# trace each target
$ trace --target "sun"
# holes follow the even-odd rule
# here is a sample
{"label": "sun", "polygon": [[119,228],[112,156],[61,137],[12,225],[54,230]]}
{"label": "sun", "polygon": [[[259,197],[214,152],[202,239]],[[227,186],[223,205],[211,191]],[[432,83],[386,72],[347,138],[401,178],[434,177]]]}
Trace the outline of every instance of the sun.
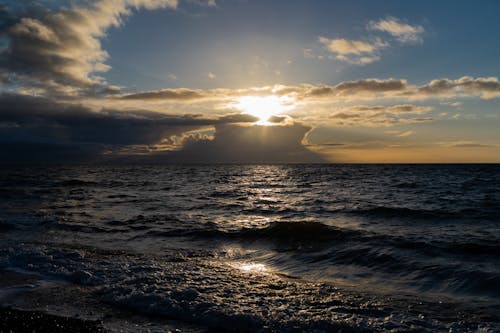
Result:
{"label": "sun", "polygon": [[294,100],[287,96],[283,96],[270,95],[266,96],[245,96],[238,98],[234,106],[243,112],[259,118],[258,125],[270,125],[269,119],[273,116],[281,114],[294,108]]}

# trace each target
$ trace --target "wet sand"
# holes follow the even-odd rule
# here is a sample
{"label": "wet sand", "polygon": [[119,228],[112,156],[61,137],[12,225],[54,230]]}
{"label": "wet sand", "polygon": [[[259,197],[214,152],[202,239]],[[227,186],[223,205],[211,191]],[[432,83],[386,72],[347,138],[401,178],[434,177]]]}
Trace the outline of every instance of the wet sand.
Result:
{"label": "wet sand", "polygon": [[109,307],[99,301],[92,289],[71,284],[48,283],[39,276],[34,274],[4,270],[0,270],[0,333],[19,332],[103,332],[130,332],[141,331],[164,332],[206,332],[204,329],[190,324],[158,317],[142,317],[131,311]]}
{"label": "wet sand", "polygon": [[0,308],[0,332],[51,332],[55,333],[59,332],[63,333],[72,332],[106,332],[102,327],[99,321],[82,320],[74,318],[70,318],[46,314],[38,311],[27,311],[9,308]]}
{"label": "wet sand", "polygon": [[[70,318],[48,314],[38,311],[32,311],[17,309],[10,307],[0,306],[0,332],[85,332],[105,332],[99,321],[84,320],[75,318]],[[39,279],[37,275],[26,274],[10,271],[0,271],[0,288],[20,287],[36,283]]]}

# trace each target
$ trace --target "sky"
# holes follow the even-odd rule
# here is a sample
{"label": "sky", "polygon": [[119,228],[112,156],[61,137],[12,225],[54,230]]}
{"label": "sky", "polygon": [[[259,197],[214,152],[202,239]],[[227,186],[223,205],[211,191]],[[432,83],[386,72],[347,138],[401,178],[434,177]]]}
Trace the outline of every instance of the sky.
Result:
{"label": "sky", "polygon": [[91,162],[150,163],[451,163],[500,163],[500,45],[498,41],[500,2],[492,0],[478,2],[460,1],[203,0],[54,0],[22,1],[0,0],[0,163],[80,163]]}

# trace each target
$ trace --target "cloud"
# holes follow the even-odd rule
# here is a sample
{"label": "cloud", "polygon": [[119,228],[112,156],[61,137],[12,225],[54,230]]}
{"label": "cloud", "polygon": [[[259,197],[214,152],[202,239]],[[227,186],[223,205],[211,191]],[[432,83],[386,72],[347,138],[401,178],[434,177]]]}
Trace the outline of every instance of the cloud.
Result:
{"label": "cloud", "polygon": [[368,53],[372,53],[377,49],[377,45],[367,42],[358,40],[336,39],[330,39],[323,37],[319,37],[319,41],[330,51],[333,53],[343,55]]}
{"label": "cloud", "polygon": [[[200,141],[192,147],[201,146],[212,149],[217,142],[231,142],[224,139],[230,136],[223,128],[233,128],[231,124],[256,122],[256,117],[238,113],[230,105],[243,96],[276,96],[289,98],[296,106],[297,112],[292,110],[271,120],[280,126],[272,126],[268,129],[248,130],[241,126],[235,126],[242,133],[273,136],[269,131],[281,131],[276,139],[290,138],[289,144],[298,155],[308,154],[295,144],[302,140],[307,130],[299,137],[298,125],[293,119],[319,125],[354,126],[389,126],[433,121],[433,117],[425,115],[433,110],[428,106],[411,104],[414,99],[470,97],[492,98],[500,97],[499,79],[463,77],[458,79],[438,79],[419,85],[412,85],[403,79],[367,79],[341,82],[335,85],[280,85],[233,89],[167,89],[123,95],[115,94],[87,99],[74,99],[56,103],[54,98],[17,94],[0,94],[0,142],[5,151],[16,151],[4,145],[20,147],[24,150],[17,157],[25,156],[42,149],[47,149],[55,160],[64,156],[73,159],[70,147],[88,157],[100,158],[104,156],[129,155],[148,152],[163,160],[165,156],[157,151],[180,149],[185,152],[173,155],[190,161],[186,154],[197,150],[183,147]],[[273,154],[292,162],[293,152],[285,149],[286,155],[278,155],[275,149]],[[219,141],[211,142],[212,134],[204,132],[215,128],[218,132]],[[286,136],[282,127],[290,128],[295,126],[295,136]],[[271,150],[247,138],[247,142],[267,152]],[[368,105],[373,102],[380,104],[383,100],[391,105]],[[271,154],[264,153],[262,159],[271,160]],[[231,140],[239,140],[243,145],[244,140],[232,136]],[[410,135],[403,132],[396,135]],[[220,161],[227,159],[220,156]]]}
{"label": "cloud", "polygon": [[419,114],[428,112],[432,110],[432,108],[427,106],[419,106],[408,104],[402,105],[380,106],[355,106],[350,108],[351,111],[356,112],[382,112],[390,114],[406,114],[408,113]]}
{"label": "cloud", "polygon": [[276,124],[280,123],[283,123],[289,120],[291,120],[291,118],[287,116],[281,116],[273,115],[275,116],[271,116],[267,121],[270,123],[274,123]]}
{"label": "cloud", "polygon": [[[389,42],[379,37],[375,37],[359,39],[352,39],[338,38],[332,39],[320,36],[318,39],[325,49],[334,55],[329,57],[331,58],[357,65],[366,65],[381,60],[380,51],[390,46]],[[410,25],[402,22],[398,19],[393,17],[389,17],[378,21],[370,21],[366,27],[367,31],[375,31],[388,33],[402,43],[409,44],[421,43],[422,39],[421,35],[425,32],[424,27],[417,25]],[[304,49],[304,57],[309,58],[315,58],[311,49]]]}
{"label": "cloud", "polygon": [[0,72],[0,86],[9,84],[10,82],[10,80],[7,73],[3,72]]}
{"label": "cloud", "polygon": [[[290,127],[296,121],[306,121],[314,125],[359,126],[389,126],[433,121],[434,117],[426,115],[433,110],[428,106],[416,105],[411,101],[441,98],[473,97],[490,98],[500,97],[500,84],[497,78],[481,78],[464,77],[456,79],[438,79],[419,85],[413,85],[403,79],[367,79],[341,82],[335,85],[280,85],[232,89],[225,88],[211,89],[167,89],[129,94],[118,94],[110,88],[110,95],[59,101],[54,97],[34,97],[28,89],[25,94],[0,94],[0,144],[22,145],[26,151],[28,143],[48,149],[56,156],[64,156],[55,152],[59,150],[67,152],[72,145],[87,157],[93,150],[96,157],[108,152],[112,155],[145,151],[155,152],[167,149],[181,149],[185,143],[196,141],[207,141],[212,134],[204,132],[219,127],[219,136],[225,124],[256,122],[255,117],[238,113],[233,104],[244,96],[270,96],[285,97],[294,103],[295,108],[272,119],[272,123],[279,124],[270,128]],[[255,131],[251,133],[263,134],[272,129]],[[369,105],[372,103],[383,103],[388,105]],[[33,151],[40,149],[32,145]],[[50,149],[45,145],[54,145]]]}
{"label": "cloud", "polygon": [[382,98],[401,99],[455,98],[456,97],[472,97],[477,96],[486,99],[491,99],[500,97],[500,83],[496,77],[480,77],[476,78],[465,76],[455,80],[451,79],[443,79],[433,80],[420,86],[410,85],[407,80],[391,78],[387,79],[366,79],[342,82],[336,85],[311,85],[289,86],[278,86],[274,88],[275,93],[280,94],[292,94],[296,95],[298,99],[311,99],[324,98],[340,100],[345,99],[355,100],[357,99],[378,100]]}
{"label": "cloud", "polygon": [[300,123],[294,123],[289,125],[279,126],[244,126],[232,124],[217,125],[213,140],[208,139],[190,142],[180,151],[169,153],[162,153],[150,157],[154,160],[161,161],[199,163],[319,163],[324,161],[321,156],[307,149],[302,143],[306,134],[311,128]]}
{"label": "cloud", "polygon": [[104,146],[92,144],[78,144],[56,143],[30,142],[0,142],[0,165],[11,164],[42,164],[65,163],[94,163],[102,160],[100,157],[105,150]]}
{"label": "cloud", "polygon": [[216,75],[214,73],[210,72],[207,74],[207,77],[212,80],[216,78]]}
{"label": "cloud", "polygon": [[[412,116],[416,114],[422,114],[432,111],[431,107],[406,104],[404,105],[376,106],[371,106],[361,105],[338,109],[330,115],[330,119],[337,125],[348,126],[390,126],[398,124],[403,124],[423,122],[432,120],[432,118],[424,118]],[[399,136],[404,137],[414,133],[410,131],[405,133],[395,133]]]}
{"label": "cloud", "polygon": [[[273,121],[280,125],[266,126],[247,125],[259,120],[255,117],[247,114],[228,114],[210,117],[193,114],[187,115],[163,114],[146,110],[124,111],[112,109],[93,110],[83,104],[62,103],[46,98],[15,94],[1,94],[0,99],[0,143],[2,163],[104,162],[183,162],[268,163],[321,162],[321,157],[305,148],[302,144],[305,136],[311,127],[293,121],[287,117],[276,117]],[[213,135],[209,131],[216,131]]]}
{"label": "cloud", "polygon": [[28,139],[30,137],[47,141],[66,141],[111,144],[150,144],[159,142],[167,135],[178,134],[188,129],[227,123],[254,122],[258,118],[245,114],[231,114],[215,117],[205,117],[198,115],[168,115],[145,110],[127,111],[108,109],[94,111],[87,107],[79,104],[60,103],[44,98],[18,95],[4,94],[0,96],[0,123],[7,123],[16,124],[15,131],[20,131],[21,136],[12,133],[8,136],[0,136],[4,140]]}
{"label": "cloud", "polygon": [[264,86],[262,87],[255,87],[240,89],[221,88],[215,89],[198,89],[182,88],[164,89],[140,92],[138,93],[123,94],[115,97],[119,99],[132,101],[134,100],[141,101],[162,101],[185,102],[190,103],[197,102],[203,102],[209,100],[215,100],[222,101],[229,98],[245,96],[246,95],[256,95],[254,96],[273,94],[273,86]]}
{"label": "cloud", "polygon": [[43,89],[49,92],[70,95],[94,92],[107,84],[105,80],[95,73],[108,71],[110,67],[104,63],[109,56],[101,47],[100,39],[104,37],[108,28],[121,25],[123,18],[131,14],[131,9],[140,9],[175,8],[178,0],[98,0],[81,6],[68,9],[33,11],[26,10],[8,24],[1,27],[0,35],[4,35],[8,42],[7,48],[0,51],[0,70],[9,72],[12,80],[26,87],[30,86]]}
{"label": "cloud", "polygon": [[342,55],[338,55],[337,54],[336,59],[357,65],[365,65],[370,64],[374,62],[378,61],[382,58],[381,57],[377,55],[366,56],[356,57],[351,57]]}
{"label": "cloud", "polygon": [[371,63],[380,60],[380,58],[377,54],[380,49],[388,47],[388,43],[385,42],[378,38],[371,41],[353,40],[345,39],[341,38],[337,39],[330,39],[323,37],[319,37],[319,41],[327,50],[335,55],[335,58],[339,60],[362,65]]}
{"label": "cloud", "polygon": [[461,102],[455,101],[457,102],[446,101],[448,102],[442,102],[439,104],[444,105],[456,108],[460,108],[461,107],[463,103]]}
{"label": "cloud", "polygon": [[1,94],[0,99],[0,144],[5,145],[39,145],[43,144],[55,151],[57,147],[65,149],[70,146],[81,147],[92,147],[96,155],[110,149],[114,146],[120,147],[134,145],[155,145],[170,137],[201,128],[233,123],[246,123],[255,122],[257,118],[244,114],[230,114],[213,117],[205,117],[198,115],[168,115],[144,110],[130,111],[122,111],[110,109],[95,111],[83,105],[56,102],[46,98],[8,94]]}
{"label": "cloud", "polygon": [[450,97],[457,96],[476,95],[486,99],[496,98],[500,97],[500,83],[496,77],[482,77],[476,78],[465,76],[455,80],[447,79],[437,79],[419,87],[415,90],[408,92],[408,95],[421,96],[437,96]]}
{"label": "cloud", "polygon": [[395,136],[396,137],[407,137],[412,135],[416,133],[415,131],[411,130],[405,131],[395,130],[391,130],[389,131],[385,131],[384,133]]}
{"label": "cloud", "polygon": [[186,104],[191,106],[197,103],[203,103],[210,102],[229,105],[242,96],[267,96],[272,95],[285,96],[300,104],[322,102],[335,103],[339,102],[376,101],[387,99],[395,99],[403,101],[410,101],[437,98],[480,97],[485,99],[500,98],[500,83],[497,78],[474,78],[466,76],[455,80],[451,79],[443,79],[433,80],[420,86],[412,85],[405,79],[390,78],[384,79],[370,78],[351,81],[344,81],[334,85],[327,85],[323,84],[279,85],[266,86],[237,89],[222,88],[216,89],[192,89],[184,88],[160,90],[118,95],[111,98],[130,102],[145,103],[158,103],[163,102],[178,105]]}
{"label": "cloud", "polygon": [[388,17],[377,21],[370,21],[367,27],[368,30],[374,31],[378,31],[387,33],[398,39],[401,43],[420,43],[423,41],[421,35],[426,31],[423,27],[419,25],[411,25],[403,22],[396,18],[392,17]]}
{"label": "cloud", "polygon": [[438,145],[443,147],[468,148],[484,148],[493,147],[497,147],[499,146],[495,144],[485,143],[474,141],[444,141],[446,142],[441,142],[435,143]]}
{"label": "cloud", "polygon": [[412,130],[408,130],[410,131],[405,131],[395,135],[398,137],[407,137],[413,135],[415,132]]}
{"label": "cloud", "polygon": [[396,79],[392,78],[386,79],[371,79],[366,79],[342,82],[335,85],[316,85],[306,84],[295,86],[289,86],[279,85],[272,87],[268,87],[270,93],[281,95],[289,95],[294,97],[298,100],[304,101],[328,99],[339,101],[345,99],[351,99],[355,100],[361,98],[368,98],[376,100],[384,94],[390,94],[403,93],[409,89],[409,85],[407,81],[403,79]]}
{"label": "cloud", "polygon": [[334,90],[340,94],[366,92],[387,92],[400,91],[405,89],[409,86],[406,80],[390,78],[391,79],[367,79],[343,82],[338,84],[334,86]]}
{"label": "cloud", "polygon": [[[409,92],[411,88],[406,80],[390,78],[388,79],[367,79],[342,82],[336,85],[315,85],[307,84],[292,86],[279,85],[234,89],[225,88],[211,89],[193,89],[183,88],[158,90],[112,96],[112,100],[116,99],[138,106],[148,105],[152,107],[165,108],[166,105],[173,105],[178,109],[184,106],[208,105],[219,110],[232,109],[241,97],[248,96],[272,96],[285,97],[292,102],[304,103],[315,102],[329,102],[333,103],[342,101],[369,100],[375,100],[386,97],[391,97],[397,94],[402,95]],[[409,99],[405,95],[403,99]]]}
{"label": "cloud", "polygon": [[332,121],[331,125],[342,126],[363,126],[372,127],[391,126],[403,124],[409,124],[426,122],[434,120],[433,118],[404,118],[394,117],[390,114],[379,113],[373,114],[365,114],[365,115],[353,113],[344,112],[336,113],[330,116],[331,121]]}
{"label": "cloud", "polygon": [[181,101],[201,99],[205,98],[207,95],[206,93],[200,90],[195,90],[184,88],[178,89],[165,89],[154,91],[150,91],[130,94],[126,94],[119,97],[119,98],[127,100],[174,100]]}

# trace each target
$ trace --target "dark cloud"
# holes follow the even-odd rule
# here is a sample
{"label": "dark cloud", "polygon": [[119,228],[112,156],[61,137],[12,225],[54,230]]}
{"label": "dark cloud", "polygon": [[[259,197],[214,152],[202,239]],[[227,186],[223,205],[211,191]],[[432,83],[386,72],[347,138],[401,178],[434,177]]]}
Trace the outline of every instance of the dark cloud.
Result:
{"label": "dark cloud", "polygon": [[406,80],[396,79],[378,80],[380,79],[363,79],[365,80],[350,81],[341,83],[335,86],[336,90],[343,93],[350,92],[359,92],[363,91],[368,92],[377,92],[400,91],[408,88],[408,84]]}
{"label": "dark cloud", "polygon": [[[302,143],[306,134],[311,128],[299,123],[274,126],[252,126],[241,124],[258,121],[256,117],[246,114],[230,114],[211,118],[198,115],[168,115],[144,110],[126,111],[107,109],[95,111],[85,105],[56,102],[48,98],[14,94],[2,94],[0,98],[0,142],[2,163],[69,163],[100,162],[127,163],[131,162],[166,163],[280,163],[323,162],[321,157],[307,149]],[[181,150],[166,152],[161,149],[162,145],[176,145]],[[203,134],[204,129],[215,128],[215,136]],[[286,117],[275,117],[272,122],[285,123]]]}
{"label": "dark cloud", "polygon": [[[203,117],[199,115],[166,115],[149,111],[122,111],[106,109],[96,112],[85,106],[65,103],[58,103],[46,98],[21,95],[4,94],[0,96],[0,143],[13,147],[17,144],[23,143],[25,149],[27,143],[38,145],[44,149],[53,144],[51,151],[60,148],[64,151],[68,146],[77,147],[81,150],[85,147],[93,147],[85,151],[105,151],[114,146],[145,145],[155,145],[170,136],[181,135],[185,132],[195,130],[206,127],[230,123],[253,122],[258,119],[249,115],[235,114],[211,118]],[[27,151],[20,151],[18,155],[28,155]],[[7,150],[13,154],[16,149]]]}
{"label": "dark cloud", "polygon": [[10,80],[7,73],[3,72],[0,71],[0,86],[2,85],[6,85],[10,83]]}
{"label": "dark cloud", "polygon": [[381,93],[401,91],[408,89],[408,84],[406,80],[398,79],[394,79],[367,79],[352,81],[345,81],[333,86],[329,85],[305,86],[298,86],[294,89],[291,87],[283,87],[282,90],[288,92],[296,92],[304,98],[342,96],[351,94],[356,98],[356,94],[375,93]]}
{"label": "dark cloud", "polygon": [[15,130],[30,132],[48,140],[94,143],[117,144],[149,144],[158,142],[167,135],[179,134],[189,129],[225,123],[248,122],[253,122],[258,119],[250,115],[240,114],[233,114],[215,118],[208,118],[197,115],[169,115],[148,111],[122,111],[107,109],[96,112],[82,105],[55,102],[50,99],[23,95],[0,95],[0,122],[16,124]]}
{"label": "dark cloud", "polygon": [[385,114],[394,114],[417,113],[424,113],[428,112],[432,110],[432,108],[427,106],[420,106],[409,104],[404,104],[400,105],[380,106],[368,106],[364,105],[356,106],[347,109],[352,112],[382,112]]}
{"label": "dark cloud", "polygon": [[130,94],[127,94],[120,97],[121,99],[138,100],[174,100],[185,100],[202,99],[206,95],[202,92],[185,88],[179,89],[167,89]]}
{"label": "dark cloud", "polygon": [[320,163],[325,161],[321,156],[307,149],[302,143],[305,136],[311,128],[299,123],[285,126],[244,126],[233,124],[218,125],[213,140],[201,140],[187,143],[181,151],[163,155],[160,154],[153,158],[164,161],[188,163]]}
{"label": "dark cloud", "polygon": [[249,114],[228,114],[230,115],[221,116],[212,122],[214,124],[236,123],[248,123],[255,122],[259,120],[260,119],[256,117]]}
{"label": "dark cloud", "polygon": [[86,163],[94,163],[104,161],[101,154],[105,151],[106,147],[102,145],[88,144],[73,144],[69,143],[65,144],[51,143],[21,142],[0,142],[0,164],[51,164],[58,163],[62,164],[73,163],[79,164]]}
{"label": "dark cloud", "polygon": [[279,116],[276,115],[272,116],[267,120],[268,122],[277,124],[278,123],[282,123],[286,121],[286,120],[290,118],[287,116]]}

